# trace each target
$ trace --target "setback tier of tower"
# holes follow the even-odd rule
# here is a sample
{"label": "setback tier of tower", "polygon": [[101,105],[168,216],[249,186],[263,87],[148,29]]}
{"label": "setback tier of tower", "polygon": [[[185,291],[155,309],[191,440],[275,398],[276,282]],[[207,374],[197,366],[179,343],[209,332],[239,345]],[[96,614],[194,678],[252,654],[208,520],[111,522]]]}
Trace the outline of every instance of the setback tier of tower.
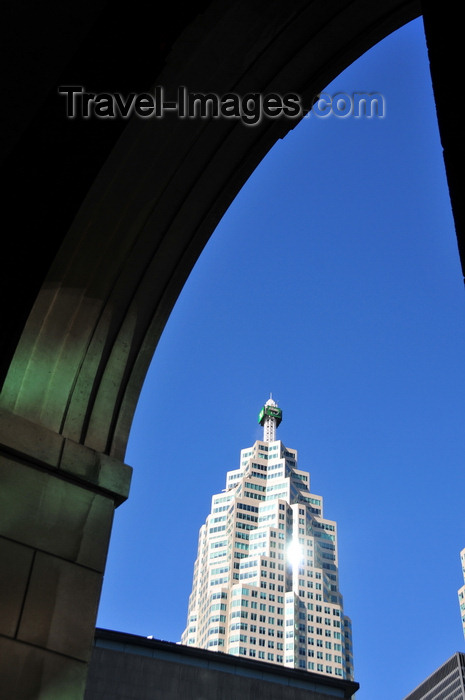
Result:
{"label": "setback tier of tower", "polygon": [[[297,450],[287,448],[280,440],[264,439],[241,451],[239,468],[227,472],[225,491],[212,497],[211,512],[200,530],[187,625],[182,637],[183,644],[219,651],[347,679],[353,679],[351,619],[344,615],[342,595],[339,590],[337,538],[336,522],[323,517],[323,497],[310,493],[310,474],[297,468]],[[276,425],[283,413],[274,411],[273,424],[263,420],[264,436],[275,437]],[[264,406],[277,407],[271,399]]]}

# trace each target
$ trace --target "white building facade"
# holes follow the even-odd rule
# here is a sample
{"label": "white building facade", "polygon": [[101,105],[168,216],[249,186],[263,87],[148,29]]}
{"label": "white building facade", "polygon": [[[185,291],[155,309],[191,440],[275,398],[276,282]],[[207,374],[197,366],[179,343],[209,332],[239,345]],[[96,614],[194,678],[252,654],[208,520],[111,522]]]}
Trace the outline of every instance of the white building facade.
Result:
{"label": "white building facade", "polygon": [[462,568],[462,573],[464,581],[464,585],[458,590],[458,594],[460,610],[462,626],[464,636],[465,638],[465,547],[460,553],[461,562]]}
{"label": "white building facade", "polygon": [[337,536],[336,522],[323,517],[323,497],[311,493],[309,474],[297,467],[297,451],[286,447],[276,436],[276,429],[282,419],[282,411],[271,398],[260,411],[259,421],[263,428],[263,439],[241,451],[240,468],[227,472],[225,491],[213,496],[211,511],[200,530],[187,625],[182,637],[182,644],[224,652],[340,678],[353,679],[352,633],[350,619],[344,615],[342,596],[339,589]]}

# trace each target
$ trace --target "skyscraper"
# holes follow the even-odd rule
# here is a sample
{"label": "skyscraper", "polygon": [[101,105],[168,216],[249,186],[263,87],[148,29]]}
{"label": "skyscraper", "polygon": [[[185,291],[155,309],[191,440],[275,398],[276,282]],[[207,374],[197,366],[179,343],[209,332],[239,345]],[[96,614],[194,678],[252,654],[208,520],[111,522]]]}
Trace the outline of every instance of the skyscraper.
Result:
{"label": "skyscraper", "polygon": [[353,679],[351,620],[344,615],[342,595],[339,590],[337,538],[336,522],[323,517],[323,498],[311,493],[309,474],[297,468],[297,451],[286,447],[275,435],[282,420],[282,411],[271,397],[260,411],[258,419],[263,428],[263,438],[241,451],[239,468],[227,472],[225,490],[212,497],[211,511],[200,531],[186,628],[182,636],[183,644],[254,658],[267,662],[348,679]]}
{"label": "skyscraper", "polygon": [[451,657],[410,693],[403,700],[465,700],[465,653],[457,652]]}
{"label": "skyscraper", "polygon": [[464,585],[459,588],[458,593],[459,602],[462,625],[464,637],[465,637],[465,547],[460,553],[462,568],[462,572],[464,581]]}

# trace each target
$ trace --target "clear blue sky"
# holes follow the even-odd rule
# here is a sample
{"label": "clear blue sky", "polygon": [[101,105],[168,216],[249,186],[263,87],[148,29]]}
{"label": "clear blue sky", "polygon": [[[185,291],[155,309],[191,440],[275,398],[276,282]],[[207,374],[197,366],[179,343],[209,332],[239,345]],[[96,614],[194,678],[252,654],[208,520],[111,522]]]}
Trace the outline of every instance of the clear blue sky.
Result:
{"label": "clear blue sky", "polygon": [[399,700],[457,650],[464,650],[457,597],[461,579],[459,552],[465,545],[464,492],[465,297],[432,95],[422,22],[417,20],[377,45],[328,87],[328,93],[381,92],[386,99],[385,119],[307,118],[269,153],[224,216],[184,288],[157,349],[138,406],[125,461],[135,468],[130,498],[116,513],[98,621],[102,627],[178,642],[184,627],[199,529],[210,509],[211,496],[224,488],[226,471],[238,467],[240,449],[250,445],[261,435],[256,416],[271,390],[285,414],[277,435],[287,446],[299,449],[299,467],[310,472],[312,491],[324,497],[325,516],[338,521],[341,587],[347,612],[353,619],[355,675],[361,686],[356,700]]}

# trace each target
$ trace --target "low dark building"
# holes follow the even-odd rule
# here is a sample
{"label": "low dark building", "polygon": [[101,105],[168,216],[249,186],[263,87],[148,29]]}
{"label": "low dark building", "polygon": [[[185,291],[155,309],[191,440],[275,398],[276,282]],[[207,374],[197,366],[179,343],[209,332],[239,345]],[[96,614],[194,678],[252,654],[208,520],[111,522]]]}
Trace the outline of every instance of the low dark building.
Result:
{"label": "low dark building", "polygon": [[465,700],[465,654],[461,652],[457,652],[443,664],[414,690],[403,699],[405,700]]}
{"label": "low dark building", "polygon": [[225,654],[119,632],[97,629],[90,663],[85,700],[211,700],[315,700],[350,699],[359,687],[358,683],[320,675]]}

